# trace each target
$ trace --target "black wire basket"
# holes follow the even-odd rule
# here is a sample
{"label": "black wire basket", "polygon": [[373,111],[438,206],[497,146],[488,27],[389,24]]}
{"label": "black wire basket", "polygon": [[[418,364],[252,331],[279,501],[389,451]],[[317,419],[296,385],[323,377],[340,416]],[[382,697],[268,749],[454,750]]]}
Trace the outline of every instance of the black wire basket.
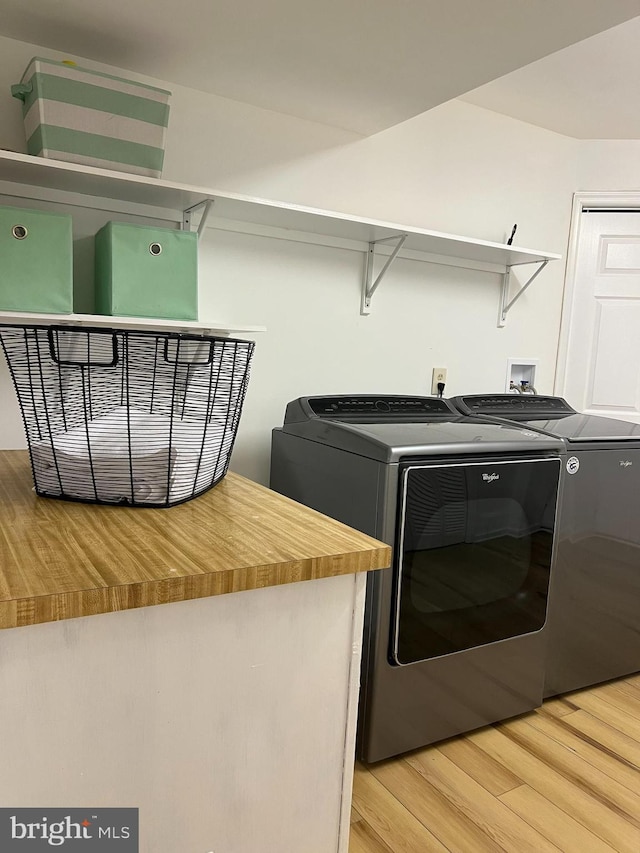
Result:
{"label": "black wire basket", "polygon": [[103,504],[152,507],[168,507],[196,497],[219,482],[227,472],[247,388],[254,342],[171,332],[108,329],[71,326],[0,325],[0,340],[19,400],[27,437],[36,492],[46,497]]}

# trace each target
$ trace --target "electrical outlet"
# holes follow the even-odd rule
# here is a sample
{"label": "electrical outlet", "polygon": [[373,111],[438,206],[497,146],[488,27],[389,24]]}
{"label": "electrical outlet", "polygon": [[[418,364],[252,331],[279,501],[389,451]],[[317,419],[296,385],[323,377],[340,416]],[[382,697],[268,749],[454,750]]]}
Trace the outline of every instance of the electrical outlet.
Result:
{"label": "electrical outlet", "polygon": [[446,383],[447,373],[447,369],[442,367],[436,367],[438,368],[433,368],[432,377],[431,393],[436,396],[439,392],[438,387],[438,383]]}

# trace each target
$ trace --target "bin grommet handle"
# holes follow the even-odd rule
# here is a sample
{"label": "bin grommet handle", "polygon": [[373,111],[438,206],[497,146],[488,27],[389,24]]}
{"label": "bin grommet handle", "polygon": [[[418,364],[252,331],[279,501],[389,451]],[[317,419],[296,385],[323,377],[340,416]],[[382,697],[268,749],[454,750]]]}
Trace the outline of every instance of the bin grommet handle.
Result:
{"label": "bin grommet handle", "polygon": [[12,227],[12,233],[13,237],[19,240],[24,240],[28,235],[28,229],[22,225],[17,224]]}
{"label": "bin grommet handle", "polygon": [[149,246],[149,251],[152,255],[157,256],[162,253],[162,245],[157,242],[152,242]]}

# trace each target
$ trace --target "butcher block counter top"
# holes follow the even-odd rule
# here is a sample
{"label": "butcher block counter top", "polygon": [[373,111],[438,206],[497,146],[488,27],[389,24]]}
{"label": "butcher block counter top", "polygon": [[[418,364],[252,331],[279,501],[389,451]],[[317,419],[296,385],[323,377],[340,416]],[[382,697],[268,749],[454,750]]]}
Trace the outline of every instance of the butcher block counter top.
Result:
{"label": "butcher block counter top", "polygon": [[26,451],[0,451],[0,628],[17,627],[353,573],[389,567],[392,555],[388,546],[231,472],[207,494],[169,509],[148,509],[99,506],[42,498],[34,493],[29,458]]}

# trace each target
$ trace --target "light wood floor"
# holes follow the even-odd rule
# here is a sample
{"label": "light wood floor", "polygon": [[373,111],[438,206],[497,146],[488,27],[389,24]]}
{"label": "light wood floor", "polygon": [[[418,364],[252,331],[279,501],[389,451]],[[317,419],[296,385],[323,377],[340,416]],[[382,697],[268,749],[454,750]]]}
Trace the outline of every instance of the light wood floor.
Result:
{"label": "light wood floor", "polygon": [[484,853],[490,851],[545,853],[640,853],[640,675],[548,700],[540,709],[517,718],[377,764],[356,767],[349,853]]}

